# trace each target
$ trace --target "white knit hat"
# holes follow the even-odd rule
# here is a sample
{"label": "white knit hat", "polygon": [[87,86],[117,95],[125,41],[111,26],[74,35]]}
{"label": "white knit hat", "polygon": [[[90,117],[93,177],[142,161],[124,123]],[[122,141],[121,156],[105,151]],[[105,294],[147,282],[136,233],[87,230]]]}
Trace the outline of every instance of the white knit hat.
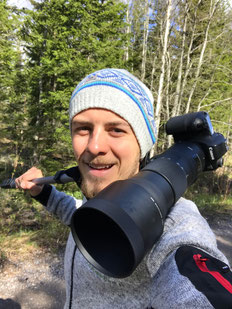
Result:
{"label": "white knit hat", "polygon": [[153,96],[149,89],[138,79],[127,71],[119,69],[102,69],[104,70],[97,71],[89,75],[80,82],[75,89],[70,100],[69,113],[70,124],[74,116],[84,110],[91,108],[101,108],[109,110],[117,114],[127,121],[132,128],[140,146],[141,154],[141,158],[144,158],[147,153],[152,147],[155,142],[155,135],[156,131],[153,108]]}

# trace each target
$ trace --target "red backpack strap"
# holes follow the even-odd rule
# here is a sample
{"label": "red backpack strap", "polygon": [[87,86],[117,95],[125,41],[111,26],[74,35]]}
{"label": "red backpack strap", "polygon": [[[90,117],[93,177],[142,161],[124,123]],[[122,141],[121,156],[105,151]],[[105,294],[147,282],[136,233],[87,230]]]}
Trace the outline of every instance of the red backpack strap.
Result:
{"label": "red backpack strap", "polygon": [[222,308],[227,309],[232,308],[232,273],[228,265],[197,248],[189,246],[182,246],[176,251],[175,258],[178,269],[181,274],[189,279],[195,287],[198,290],[204,294],[212,305],[216,308],[220,309]]}

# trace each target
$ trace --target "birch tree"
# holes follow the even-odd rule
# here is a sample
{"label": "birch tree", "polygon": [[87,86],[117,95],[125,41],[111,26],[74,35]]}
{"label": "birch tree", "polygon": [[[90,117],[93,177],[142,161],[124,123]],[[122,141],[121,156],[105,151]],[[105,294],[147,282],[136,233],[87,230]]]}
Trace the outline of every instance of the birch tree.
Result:
{"label": "birch tree", "polygon": [[146,70],[145,67],[146,69],[147,50],[147,46],[149,30],[149,0],[146,0],[145,3],[144,14],[145,16],[143,30],[143,35],[142,52],[142,56],[141,73],[141,81],[144,81],[145,77]]}
{"label": "birch tree", "polygon": [[209,13],[208,22],[205,29],[203,41],[199,59],[194,79],[194,82],[190,91],[186,107],[185,112],[188,113],[190,109],[191,100],[195,90],[198,82],[199,82],[199,78],[200,72],[203,62],[203,60],[206,48],[208,41],[209,31],[212,20],[220,0],[211,0],[210,3]]}
{"label": "birch tree", "polygon": [[[127,4],[126,17],[126,29],[125,31],[128,37],[129,38],[130,38],[131,32],[131,11],[130,13],[131,7],[131,3],[130,5],[131,1],[129,0],[127,0]],[[125,48],[124,58],[125,62],[128,62],[129,58],[129,44],[127,44]]]}
{"label": "birch tree", "polygon": [[170,31],[170,23],[172,4],[172,0],[167,0],[166,6],[166,10],[165,23],[164,33],[161,33],[163,44],[160,71],[161,71],[159,79],[159,85],[158,89],[156,105],[155,110],[155,118],[157,129],[157,136],[159,133],[159,129],[161,117],[161,111],[162,107],[164,83],[165,74],[165,70],[167,55],[168,42]]}
{"label": "birch tree", "polygon": [[[174,99],[174,101],[171,116],[173,117],[177,115],[179,111],[179,105],[181,94],[181,89],[183,78],[183,70],[185,53],[186,45],[186,32],[187,26],[188,14],[189,8],[188,1],[186,1],[184,7],[184,17],[182,33],[182,40],[180,57],[179,61],[179,65],[178,74],[175,92]],[[187,66],[189,66],[188,60],[187,62]],[[189,52],[188,54],[188,59],[189,57]],[[187,77],[186,75],[185,79]]]}

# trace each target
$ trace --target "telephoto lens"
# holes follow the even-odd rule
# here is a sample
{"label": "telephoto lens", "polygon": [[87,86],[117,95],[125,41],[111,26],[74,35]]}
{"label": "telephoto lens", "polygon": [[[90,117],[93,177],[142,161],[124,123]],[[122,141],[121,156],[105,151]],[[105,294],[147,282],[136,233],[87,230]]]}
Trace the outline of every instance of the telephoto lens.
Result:
{"label": "telephoto lens", "polygon": [[201,172],[216,169],[222,164],[222,157],[228,149],[225,139],[221,133],[214,133],[209,116],[206,112],[198,112],[172,118],[167,122],[166,129],[167,133],[173,135],[175,144],[163,153],[151,159],[149,163],[136,175],[132,178],[112,183],[97,195],[75,211],[71,221],[71,230],[77,246],[87,260],[101,272],[111,277],[122,278],[129,276],[135,269],[161,236],[163,231],[165,218],[172,207],[190,185],[194,183]]}
{"label": "telephoto lens", "polygon": [[129,276],[135,269],[162,234],[165,219],[170,209],[185,191],[188,185],[195,181],[198,172],[204,168],[204,154],[200,147],[192,143],[182,143],[180,144],[175,144],[160,156],[154,159],[134,177],[126,180],[116,181],[103,190],[95,197],[88,201],[81,207],[76,210],[72,218],[71,228],[74,239],[78,247],[87,260],[101,272],[112,277],[121,278]]}

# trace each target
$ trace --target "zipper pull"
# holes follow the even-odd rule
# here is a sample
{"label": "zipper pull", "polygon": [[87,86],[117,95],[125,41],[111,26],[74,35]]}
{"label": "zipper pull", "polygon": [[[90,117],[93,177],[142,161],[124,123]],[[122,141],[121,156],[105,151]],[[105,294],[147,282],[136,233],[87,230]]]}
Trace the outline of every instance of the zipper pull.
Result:
{"label": "zipper pull", "polygon": [[205,262],[209,260],[208,258],[201,257],[203,256],[201,254],[197,254],[195,255],[194,256],[194,260],[200,262]]}
{"label": "zipper pull", "polygon": [[210,259],[206,258],[201,257],[199,258],[201,262],[205,262],[209,260]]}

